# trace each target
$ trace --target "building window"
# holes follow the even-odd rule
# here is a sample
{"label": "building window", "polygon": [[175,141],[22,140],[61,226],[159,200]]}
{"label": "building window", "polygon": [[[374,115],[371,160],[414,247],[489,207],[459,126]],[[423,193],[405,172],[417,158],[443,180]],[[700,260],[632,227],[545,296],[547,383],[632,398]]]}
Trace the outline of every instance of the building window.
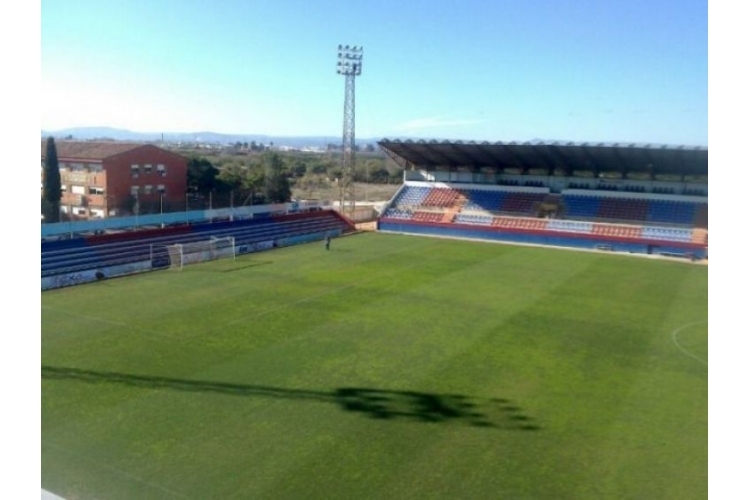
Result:
{"label": "building window", "polygon": [[103,195],[104,193],[104,188],[99,187],[95,187],[91,186],[93,187],[89,187],[89,195]]}
{"label": "building window", "polygon": [[159,185],[158,184],[157,189],[160,194],[165,194],[166,190],[164,185]]}
{"label": "building window", "polygon": [[131,187],[130,191],[131,195],[136,196],[139,194],[139,186],[131,186]]}
{"label": "building window", "polygon": [[166,172],[165,165],[161,164],[157,165],[157,171],[158,171],[160,176],[164,177],[166,176]]}
{"label": "building window", "polygon": [[89,172],[93,173],[97,173],[102,171],[102,167],[101,164],[89,164],[87,165]]}
{"label": "building window", "polygon": [[131,165],[131,177],[134,178],[138,178],[139,170],[139,165],[135,164]]}
{"label": "building window", "polygon": [[145,186],[144,187],[144,194],[148,195],[152,194],[153,185],[147,185]]}
{"label": "building window", "polygon": [[67,185],[63,185],[65,184],[61,185],[61,190],[63,193],[67,192]]}
{"label": "building window", "polygon": [[86,193],[85,188],[84,186],[71,185],[71,192],[74,194],[84,195]]}
{"label": "building window", "polygon": [[150,174],[152,171],[152,165],[150,164],[145,164],[144,167],[144,173],[146,174]]}

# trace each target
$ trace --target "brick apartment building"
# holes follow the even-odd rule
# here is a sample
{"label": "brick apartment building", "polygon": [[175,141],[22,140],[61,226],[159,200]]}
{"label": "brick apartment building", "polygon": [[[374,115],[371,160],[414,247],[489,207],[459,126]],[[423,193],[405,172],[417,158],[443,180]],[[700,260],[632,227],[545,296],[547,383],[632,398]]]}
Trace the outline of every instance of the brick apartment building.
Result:
{"label": "brick apartment building", "polygon": [[[133,214],[136,210],[140,213],[156,213],[184,206],[187,186],[187,158],[150,144],[106,142],[55,141],[60,170],[62,190],[61,210],[75,218],[84,219]],[[46,153],[46,139],[41,144],[41,164],[43,170]]]}

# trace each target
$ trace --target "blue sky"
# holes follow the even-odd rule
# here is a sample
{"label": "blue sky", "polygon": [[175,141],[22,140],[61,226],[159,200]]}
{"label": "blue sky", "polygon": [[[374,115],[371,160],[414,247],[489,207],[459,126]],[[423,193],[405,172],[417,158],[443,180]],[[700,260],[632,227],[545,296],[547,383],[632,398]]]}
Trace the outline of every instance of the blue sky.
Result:
{"label": "blue sky", "polygon": [[109,126],[147,132],[215,132],[280,135],[342,135],[344,78],[336,74],[336,50],[339,43],[364,46],[363,72],[356,82],[356,137],[412,137],[502,141],[531,139],[708,145],[708,2],[684,0],[514,0],[410,1],[374,0],[287,0],[223,1],[163,0],[116,2],[81,0],[44,0],[41,5],[41,126],[45,131],[77,126]]}

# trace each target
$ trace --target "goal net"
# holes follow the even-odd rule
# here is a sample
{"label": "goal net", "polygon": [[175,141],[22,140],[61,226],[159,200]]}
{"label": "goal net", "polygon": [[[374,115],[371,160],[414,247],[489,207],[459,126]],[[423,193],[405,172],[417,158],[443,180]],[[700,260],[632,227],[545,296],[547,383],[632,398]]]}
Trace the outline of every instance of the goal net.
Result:
{"label": "goal net", "polygon": [[187,243],[169,245],[166,247],[169,257],[169,261],[171,269],[181,269],[186,265],[213,260],[230,257],[234,259],[236,254],[235,249],[235,241],[234,237],[223,237],[221,238],[213,237],[209,240]]}

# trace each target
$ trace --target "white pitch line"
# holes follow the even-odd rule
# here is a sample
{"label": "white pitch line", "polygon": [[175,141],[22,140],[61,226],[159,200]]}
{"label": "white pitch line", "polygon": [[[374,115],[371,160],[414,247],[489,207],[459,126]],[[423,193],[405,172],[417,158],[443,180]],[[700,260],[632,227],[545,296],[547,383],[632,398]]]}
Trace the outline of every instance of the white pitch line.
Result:
{"label": "white pitch line", "polygon": [[72,456],[76,457],[100,468],[125,478],[132,480],[150,487],[180,498],[190,499],[191,497],[179,492],[175,491],[154,483],[149,482],[121,469],[103,463],[66,448],[48,440],[44,444]]}
{"label": "white pitch line", "polygon": [[72,311],[68,311],[48,306],[42,306],[41,309],[46,310],[95,322],[112,325],[117,327],[126,328],[130,330],[172,340],[178,340],[181,338],[163,332],[135,327],[129,324],[95,316],[82,314]]}
{"label": "white pitch line", "polygon": [[671,336],[674,344],[685,354],[690,357],[707,366],[708,366],[708,362],[696,356],[681,346],[677,340],[677,336],[679,332],[688,327],[699,324],[707,323],[707,319],[702,321],[693,322],[683,325],[672,332]]}

